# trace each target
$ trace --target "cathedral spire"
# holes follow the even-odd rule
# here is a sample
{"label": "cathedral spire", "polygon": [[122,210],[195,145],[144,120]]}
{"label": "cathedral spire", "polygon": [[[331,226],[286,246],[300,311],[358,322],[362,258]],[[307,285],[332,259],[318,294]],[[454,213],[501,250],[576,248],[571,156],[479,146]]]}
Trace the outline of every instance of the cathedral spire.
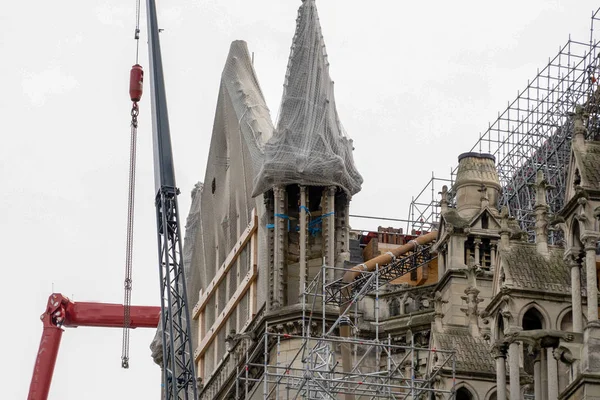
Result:
{"label": "cathedral spire", "polygon": [[352,154],[353,148],[352,140],[347,137],[339,119],[336,107],[334,93],[334,84],[329,74],[329,64],[322,33],[315,0],[304,0],[299,10],[284,83],[284,89],[275,134],[265,148],[265,160],[255,185],[254,196],[263,193],[276,185],[300,184],[310,186],[337,186],[352,196],[361,190],[362,178],[355,167]]}

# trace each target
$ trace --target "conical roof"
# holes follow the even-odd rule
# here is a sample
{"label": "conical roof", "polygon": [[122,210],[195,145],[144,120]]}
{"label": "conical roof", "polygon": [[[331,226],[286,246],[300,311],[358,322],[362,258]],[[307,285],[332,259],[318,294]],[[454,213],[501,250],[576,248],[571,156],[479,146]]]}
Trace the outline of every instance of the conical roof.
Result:
{"label": "conical roof", "polygon": [[362,178],[355,167],[352,153],[353,149],[352,140],[347,137],[339,120],[334,97],[334,84],[329,74],[329,66],[315,1],[305,0],[299,10],[295,35],[293,41],[284,85],[284,89],[275,133],[266,145],[263,165],[255,180],[254,195],[263,193],[276,185],[299,184],[321,186],[336,185],[352,195],[361,190]]}

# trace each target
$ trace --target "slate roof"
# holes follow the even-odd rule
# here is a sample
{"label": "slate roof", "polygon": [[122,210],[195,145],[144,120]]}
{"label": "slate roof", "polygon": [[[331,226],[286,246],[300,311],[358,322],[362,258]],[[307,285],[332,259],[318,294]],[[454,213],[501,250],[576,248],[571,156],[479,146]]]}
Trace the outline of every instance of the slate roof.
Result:
{"label": "slate roof", "polygon": [[434,334],[435,342],[440,349],[447,350],[456,350],[456,371],[476,371],[482,373],[488,373],[495,374],[495,362],[490,352],[488,343],[482,338],[474,338],[466,327],[447,328],[443,333],[435,332]]}
{"label": "slate roof", "polygon": [[548,260],[537,252],[535,244],[525,243],[512,243],[509,249],[502,250],[501,255],[503,265],[512,279],[515,287],[523,289],[538,290],[546,292],[564,293],[569,294],[571,285],[570,278],[570,272],[563,260],[563,249],[553,248],[549,250],[551,254]]}
{"label": "slate roof", "polygon": [[579,161],[580,171],[583,181],[587,183],[589,187],[600,190],[600,142],[586,142],[586,152],[576,151],[576,156]]}

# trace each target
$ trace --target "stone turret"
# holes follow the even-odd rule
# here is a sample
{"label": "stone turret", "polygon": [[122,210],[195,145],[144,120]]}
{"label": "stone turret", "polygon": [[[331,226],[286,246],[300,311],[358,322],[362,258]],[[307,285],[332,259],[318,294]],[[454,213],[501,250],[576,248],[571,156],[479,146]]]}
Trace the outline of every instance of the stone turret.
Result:
{"label": "stone turret", "polygon": [[456,201],[457,211],[462,218],[470,218],[476,215],[484,206],[489,206],[495,210],[501,188],[495,164],[495,157],[489,154],[474,153],[470,152],[459,156],[459,165],[454,190],[456,193]]}

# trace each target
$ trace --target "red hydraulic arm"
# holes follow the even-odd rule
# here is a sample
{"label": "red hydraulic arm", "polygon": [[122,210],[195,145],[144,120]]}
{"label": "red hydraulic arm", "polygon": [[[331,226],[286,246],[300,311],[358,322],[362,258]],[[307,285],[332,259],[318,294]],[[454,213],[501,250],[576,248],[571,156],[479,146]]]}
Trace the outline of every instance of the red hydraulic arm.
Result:
{"label": "red hydraulic arm", "polygon": [[[69,327],[87,326],[96,327],[109,327],[122,328],[124,324],[124,306],[119,304],[111,304],[84,302],[73,302],[61,294],[54,293],[49,298],[46,310],[41,316],[43,324],[43,332],[35,364],[29,392],[28,400],[47,400],[63,331],[62,326]],[[160,315],[160,307],[142,306],[130,306],[130,328],[157,328]]]}

